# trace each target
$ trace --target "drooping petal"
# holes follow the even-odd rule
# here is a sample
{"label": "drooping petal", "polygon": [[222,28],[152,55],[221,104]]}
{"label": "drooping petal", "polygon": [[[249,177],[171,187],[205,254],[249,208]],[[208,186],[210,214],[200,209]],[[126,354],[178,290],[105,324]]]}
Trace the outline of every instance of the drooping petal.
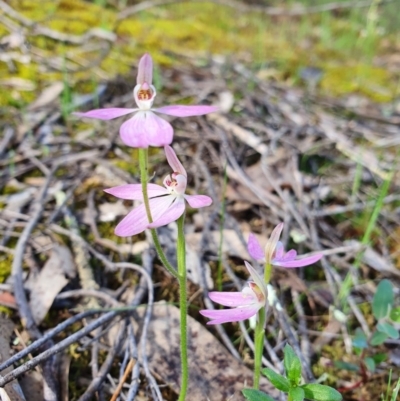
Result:
{"label": "drooping petal", "polygon": [[205,105],[195,105],[191,106],[185,105],[169,105],[171,106],[166,106],[152,110],[160,113],[178,117],[182,117],[195,116],[203,115],[218,111],[218,107]]}
{"label": "drooping petal", "polygon": [[212,204],[212,199],[209,197],[205,195],[184,195],[185,198],[189,204],[192,208],[200,208],[204,207],[209,206]]}
{"label": "drooping petal", "polygon": [[176,154],[171,146],[165,146],[164,149],[168,163],[173,171],[173,172],[181,174],[187,177],[187,175],[186,171],[181,163],[177,157]]}
{"label": "drooping petal", "polygon": [[272,259],[282,231],[283,229],[283,223],[280,223],[274,228],[268,241],[267,242],[265,249],[265,255],[266,263],[270,263]]}
{"label": "drooping petal", "polygon": [[248,251],[251,257],[256,260],[260,260],[264,259],[265,255],[263,250],[260,245],[256,237],[253,233],[250,233],[247,246]]}
{"label": "drooping petal", "polygon": [[250,306],[234,308],[233,309],[215,310],[201,310],[200,314],[211,319],[213,319],[206,324],[209,325],[220,324],[230,322],[235,322],[245,320],[255,315],[260,308],[258,305],[250,305]]}
{"label": "drooping petal", "polygon": [[262,293],[265,301],[267,298],[267,290],[266,285],[263,279],[253,267],[246,261],[244,261],[246,267],[250,274],[252,278],[252,279]]}
{"label": "drooping petal", "polygon": [[313,264],[314,263],[321,259],[323,255],[319,254],[316,254],[306,258],[293,260],[285,261],[286,260],[274,261],[272,263],[273,265],[282,267],[287,268],[293,268],[302,267]]}
{"label": "drooping petal", "polygon": [[254,294],[250,291],[251,292],[211,292],[208,294],[210,299],[214,302],[223,305],[223,306],[234,307],[249,305],[256,304],[258,301]]}
{"label": "drooping petal", "polygon": [[[142,232],[147,228],[149,224],[144,204],[141,205],[132,210],[117,226],[115,229],[115,234],[122,237],[130,236],[138,234]],[[174,198],[170,196],[161,197],[150,199],[149,203],[152,217],[155,220],[159,218],[170,206]]]}
{"label": "drooping petal", "polygon": [[151,56],[147,53],[145,53],[141,58],[139,62],[138,69],[137,80],[137,84],[141,84],[146,83],[150,85],[152,84],[152,80],[153,64]]}
{"label": "drooping petal", "polygon": [[[110,188],[104,190],[104,192],[108,193],[118,198],[132,200],[143,200],[142,185],[140,184],[128,184],[126,185],[122,185]],[[154,184],[147,184],[148,194],[149,198],[168,194],[168,191],[164,187]]]}
{"label": "drooping petal", "polygon": [[123,142],[127,145],[133,147],[145,148],[149,146],[164,146],[170,144],[173,138],[173,130],[170,124],[150,111],[138,111],[133,117],[122,124],[120,128],[120,135]]}
{"label": "drooping petal", "polygon": [[102,109],[97,109],[86,112],[77,112],[71,113],[74,115],[80,117],[84,117],[97,119],[104,120],[108,120],[123,116],[134,112],[138,110],[139,109],[133,108],[135,109],[121,108],[106,108]]}
{"label": "drooping petal", "polygon": [[162,226],[167,225],[173,221],[175,221],[183,214],[185,209],[185,205],[183,199],[176,198],[176,199],[169,208],[166,209],[159,218],[153,218],[153,223],[149,224],[148,228],[154,228]]}

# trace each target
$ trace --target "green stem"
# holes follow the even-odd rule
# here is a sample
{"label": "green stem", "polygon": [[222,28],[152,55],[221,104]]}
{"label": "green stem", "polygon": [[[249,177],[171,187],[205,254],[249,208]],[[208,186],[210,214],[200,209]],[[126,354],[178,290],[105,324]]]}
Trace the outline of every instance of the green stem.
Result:
{"label": "green stem", "polygon": [[264,335],[265,335],[264,331],[266,320],[266,308],[261,308],[258,313],[258,318],[255,333],[254,368],[254,381],[253,388],[257,389],[259,388],[260,374],[261,376],[262,359],[264,344]]}
{"label": "green stem", "polygon": [[[139,164],[143,196],[147,216],[149,223],[153,222],[149,201],[147,188],[148,180],[148,148],[139,148]],[[158,256],[160,260],[169,273],[178,279],[178,274],[171,264],[170,264],[165,255],[162,249],[157,233],[155,229],[150,229],[154,245]]]}
{"label": "green stem", "polygon": [[267,285],[269,283],[271,278],[272,272],[272,265],[270,263],[266,263],[265,265],[264,274],[264,281]]}
{"label": "green stem", "polygon": [[227,171],[227,162],[225,162],[224,171],[224,178],[222,191],[221,210],[221,216],[220,233],[219,231],[220,236],[220,240],[218,252],[218,259],[217,282],[217,290],[222,292],[222,287],[223,265],[222,255],[223,247],[223,240],[224,228],[226,209],[226,193],[228,180]]}
{"label": "green stem", "polygon": [[[255,337],[254,360],[254,383],[253,387],[258,390],[259,384],[261,372],[262,364],[262,358],[264,346],[265,331],[266,319],[266,308],[261,308],[258,313],[257,324],[255,330]],[[272,272],[272,265],[266,262],[264,272],[264,280],[267,285],[270,280]]]}
{"label": "green stem", "polygon": [[184,401],[186,397],[189,376],[188,369],[187,337],[187,300],[186,256],[184,229],[184,223],[185,213],[177,220],[178,228],[177,253],[178,271],[178,278],[180,290],[180,320],[181,342],[181,368],[182,372],[181,389],[179,397],[179,401]]}

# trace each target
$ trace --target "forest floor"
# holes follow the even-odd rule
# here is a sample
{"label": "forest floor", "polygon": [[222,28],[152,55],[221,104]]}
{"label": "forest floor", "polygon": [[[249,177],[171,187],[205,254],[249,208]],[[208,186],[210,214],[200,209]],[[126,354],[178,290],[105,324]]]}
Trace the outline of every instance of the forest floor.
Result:
{"label": "forest floor", "polygon": [[[282,373],[282,350],[287,341],[301,354],[306,380],[319,380],[341,391],[345,400],[387,401],[400,374],[399,338],[386,338],[379,344],[372,341],[377,324],[373,309],[373,297],[381,280],[388,279],[394,289],[394,307],[399,306],[400,270],[400,158],[399,33],[390,29],[390,17],[399,7],[399,1],[359,8],[321,9],[265,6],[259,2],[185,2],[43,1],[40,8],[35,1],[0,0],[0,67],[2,87],[0,118],[0,364],[19,352],[0,379],[19,377],[4,386],[11,401],[21,401],[20,387],[29,401],[43,400],[43,382],[56,383],[60,400],[121,399],[156,399],[157,390],[165,400],[176,400],[180,381],[178,286],[156,257],[150,236],[144,234],[126,239],[114,235],[114,227],[132,207],[132,202],[116,200],[102,190],[113,186],[139,182],[137,150],[124,146],[117,133],[122,119],[109,121],[83,120],[70,113],[101,107],[136,107],[132,95],[139,57],[147,50],[155,60],[154,84],[158,90],[155,106],[171,104],[214,104],[221,111],[202,117],[168,118],[175,130],[173,147],[187,170],[190,192],[211,195],[214,204],[199,211],[188,209],[186,231],[189,276],[190,400],[241,400],[240,390],[252,380],[252,330],[247,323],[209,327],[198,311],[211,305],[206,293],[211,289],[241,290],[246,281],[247,239],[252,231],[264,245],[274,226],[284,221],[283,243],[286,249],[296,248],[300,254],[320,251],[324,256],[318,264],[299,269],[275,269],[271,280],[277,296],[267,323],[264,364]],[[150,176],[158,185],[169,171],[161,149],[149,149]],[[162,246],[174,265],[176,229],[173,224],[159,229]],[[265,379],[261,387],[279,400],[277,393]],[[42,355],[45,350],[56,353],[50,358]]]}

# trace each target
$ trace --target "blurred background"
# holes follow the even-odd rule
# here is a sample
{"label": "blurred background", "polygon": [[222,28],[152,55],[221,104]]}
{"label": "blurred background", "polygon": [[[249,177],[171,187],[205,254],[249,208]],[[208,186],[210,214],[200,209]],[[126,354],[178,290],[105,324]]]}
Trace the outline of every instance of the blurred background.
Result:
{"label": "blurred background", "polygon": [[395,100],[399,93],[400,41],[400,5],[398,0],[386,1],[331,1],[327,0],[279,1],[151,1],[137,2],[126,0],[42,0],[1,0],[0,33],[1,40],[0,67],[1,84],[4,88],[0,98],[1,106],[23,108],[35,99],[38,93],[55,81],[63,82],[62,96],[64,100],[73,93],[88,93],[95,90],[102,82],[122,77],[132,86],[134,82],[132,67],[143,52],[150,51],[159,67],[183,64],[205,65],[211,57],[246,64],[261,80],[283,82],[287,85],[309,85],[327,96],[344,97],[354,94],[382,103],[389,103]]}

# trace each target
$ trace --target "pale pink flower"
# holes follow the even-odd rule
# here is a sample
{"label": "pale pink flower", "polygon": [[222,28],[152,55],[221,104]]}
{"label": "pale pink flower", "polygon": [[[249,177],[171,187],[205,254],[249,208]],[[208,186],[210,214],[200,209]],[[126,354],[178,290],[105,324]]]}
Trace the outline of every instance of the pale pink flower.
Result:
{"label": "pale pink flower", "polygon": [[228,322],[234,322],[248,319],[256,315],[261,308],[266,307],[267,301],[267,290],[266,285],[261,277],[253,267],[249,263],[245,261],[245,264],[250,274],[253,281],[248,282],[248,285],[240,292],[210,292],[209,296],[211,300],[224,306],[228,306],[234,309],[201,310],[200,314],[211,319],[213,319],[207,323],[209,325],[220,324]]}
{"label": "pale pink flower", "polygon": [[166,106],[159,108],[152,108],[153,103],[156,96],[156,90],[152,83],[153,64],[151,56],[146,53],[140,60],[138,69],[137,84],[133,91],[133,95],[138,108],[113,108],[97,109],[82,113],[75,113],[73,115],[104,120],[108,120],[123,116],[128,114],[135,113],[131,118],[123,123],[120,128],[120,137],[125,144],[132,147],[145,148],[152,146],[158,147],[168,145],[172,142],[173,136],[173,128],[167,121],[157,116],[154,112],[178,117],[199,116],[217,111],[217,107],[204,105],[189,106],[183,105],[176,105]]}
{"label": "pale pink flower", "polygon": [[285,253],[283,245],[279,240],[283,227],[283,223],[281,223],[276,226],[267,242],[264,251],[253,233],[251,233],[248,240],[248,251],[251,256],[258,261],[262,261],[271,265],[287,268],[293,268],[302,267],[313,264],[322,258],[322,254],[317,254],[307,257],[299,259],[297,257],[297,252],[293,249],[292,249]]}
{"label": "pale pink flower", "polygon": [[[149,225],[144,203],[133,209],[115,228],[115,234],[122,237],[130,236],[138,234],[142,232],[147,228],[154,228],[166,225],[176,220],[185,212],[185,199],[192,208],[199,208],[211,205],[212,201],[210,197],[203,195],[186,195],[185,192],[187,184],[187,173],[170,146],[165,146],[165,151],[168,162],[173,171],[173,173],[164,178],[164,187],[151,183],[147,185],[150,209],[153,222]],[[104,191],[121,199],[136,200],[143,200],[142,184],[128,184],[107,189]]]}

